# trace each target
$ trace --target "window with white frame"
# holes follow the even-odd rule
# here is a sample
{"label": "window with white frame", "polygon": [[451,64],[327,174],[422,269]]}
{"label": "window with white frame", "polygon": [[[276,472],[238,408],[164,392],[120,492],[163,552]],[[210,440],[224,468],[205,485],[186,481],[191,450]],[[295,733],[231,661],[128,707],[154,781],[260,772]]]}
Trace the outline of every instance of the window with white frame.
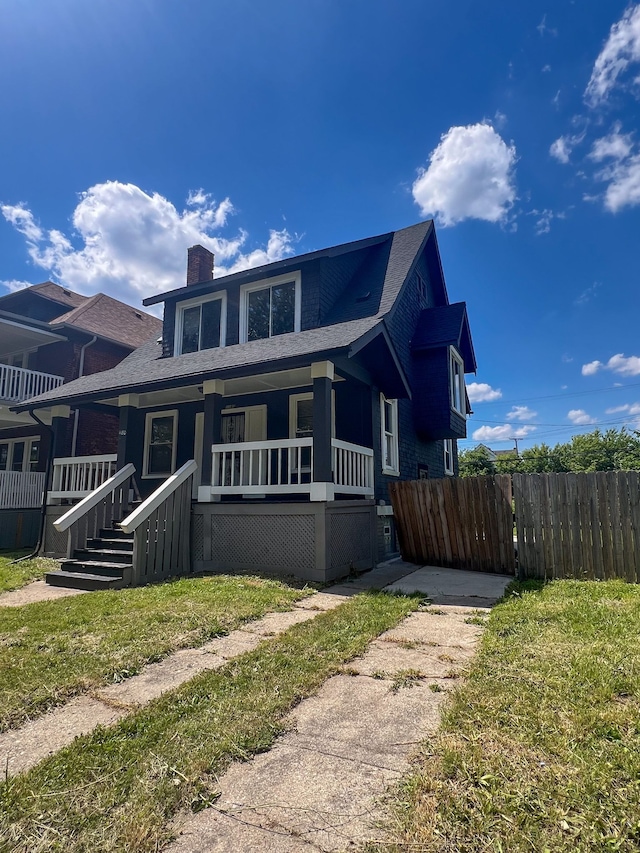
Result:
{"label": "window with white frame", "polygon": [[388,474],[399,475],[398,429],[398,403],[397,399],[388,399],[382,394],[380,396],[381,418],[382,472]]}
{"label": "window with white frame", "polygon": [[446,475],[454,475],[454,456],[453,439],[444,439],[444,471]]}
{"label": "window with white frame", "polygon": [[300,303],[300,272],[246,285],[241,288],[241,317],[240,338],[241,342],[263,339],[300,330],[300,318],[301,314]]}
{"label": "window with white frame", "polygon": [[38,467],[39,451],[40,443],[39,438],[26,438],[24,439],[13,439],[0,442],[0,471],[12,471],[19,472],[36,471]]}
{"label": "window with white frame", "polygon": [[465,395],[464,364],[462,359],[454,348],[450,346],[450,363],[449,367],[450,375],[450,399],[452,408],[461,415],[465,417]]}
{"label": "window with white frame", "polygon": [[197,351],[225,346],[226,313],[226,290],[206,297],[182,301],[176,307],[176,319],[174,351],[176,355],[191,353]]}
{"label": "window with white frame", "polygon": [[177,410],[147,413],[145,421],[145,433],[143,477],[161,477],[168,476],[175,471],[177,435]]}

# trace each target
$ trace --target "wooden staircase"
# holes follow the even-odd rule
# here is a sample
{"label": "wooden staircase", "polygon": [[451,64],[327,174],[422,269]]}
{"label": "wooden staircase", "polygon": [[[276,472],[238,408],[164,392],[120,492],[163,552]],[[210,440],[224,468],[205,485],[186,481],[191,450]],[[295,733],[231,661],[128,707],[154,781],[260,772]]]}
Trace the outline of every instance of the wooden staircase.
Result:
{"label": "wooden staircase", "polygon": [[123,532],[118,526],[119,522],[113,522],[112,527],[100,529],[98,537],[88,539],[84,548],[75,549],[72,558],[61,561],[61,570],[47,573],[45,577],[47,583],[51,585],[92,591],[102,589],[127,587],[132,581],[134,537]]}

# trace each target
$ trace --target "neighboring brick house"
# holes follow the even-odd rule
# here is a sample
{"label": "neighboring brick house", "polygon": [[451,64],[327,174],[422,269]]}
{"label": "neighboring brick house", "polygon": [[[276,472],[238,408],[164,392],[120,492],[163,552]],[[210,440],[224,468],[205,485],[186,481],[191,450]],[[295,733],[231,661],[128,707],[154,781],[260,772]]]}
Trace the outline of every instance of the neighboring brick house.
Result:
{"label": "neighboring brick house", "polygon": [[[46,410],[39,413],[40,425],[27,413],[18,414],[10,409],[33,396],[84,376],[111,369],[148,339],[161,333],[161,320],[103,294],[87,297],[51,282],[44,282],[0,297],[0,510],[3,514],[0,535],[0,547],[35,544],[33,531],[37,528],[43,478],[27,474],[44,474],[51,443],[51,413]],[[64,434],[59,437],[57,455],[81,457],[116,453],[118,424],[117,416],[89,410],[76,410],[68,420]],[[35,511],[19,514],[15,511],[30,509]]]}
{"label": "neighboring brick house", "polygon": [[394,548],[388,486],[390,480],[445,476],[457,472],[456,440],[466,436],[467,397],[463,375],[477,369],[464,302],[450,306],[432,220],[397,231],[292,258],[214,279],[212,254],[199,245],[189,250],[186,286],[144,300],[145,305],[165,304],[162,340],[145,344],[113,369],[52,390],[22,408],[63,405],[119,414],[118,468],[132,463],[143,498],[192,458],[199,464],[192,505],[193,566],[198,569],[288,570],[312,580],[327,580],[354,568],[365,568]]}

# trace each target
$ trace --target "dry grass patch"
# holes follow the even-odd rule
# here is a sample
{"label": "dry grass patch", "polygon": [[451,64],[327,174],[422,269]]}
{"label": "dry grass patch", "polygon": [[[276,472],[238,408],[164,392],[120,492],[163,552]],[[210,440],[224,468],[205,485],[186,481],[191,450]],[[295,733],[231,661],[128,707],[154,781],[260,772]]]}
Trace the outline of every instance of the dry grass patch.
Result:
{"label": "dry grass patch", "polygon": [[42,578],[46,572],[56,570],[59,566],[58,562],[54,560],[40,557],[15,563],[12,561],[27,555],[27,551],[1,551],[0,556],[0,593],[14,590],[22,587],[34,580]]}
{"label": "dry grass patch", "polygon": [[157,661],[177,649],[197,646],[271,610],[285,610],[310,591],[297,589],[275,580],[221,576],[188,578],[151,586],[120,590],[109,590],[0,610],[0,730],[17,725],[80,692],[135,675],[146,664]]}
{"label": "dry grass patch", "polygon": [[595,851],[637,851],[640,847],[640,588],[620,582],[605,583],[557,581],[541,589],[526,589],[495,608],[467,681],[451,697],[440,734],[424,748],[415,770],[395,794],[393,844],[369,845],[368,850],[462,853],[538,851],[584,853]]}

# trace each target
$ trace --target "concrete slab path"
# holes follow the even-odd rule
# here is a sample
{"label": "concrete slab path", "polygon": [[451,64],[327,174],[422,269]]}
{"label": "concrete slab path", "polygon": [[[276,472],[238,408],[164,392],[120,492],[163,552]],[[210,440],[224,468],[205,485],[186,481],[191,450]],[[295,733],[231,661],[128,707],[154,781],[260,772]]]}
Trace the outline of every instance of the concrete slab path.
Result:
{"label": "concrete slab path", "polygon": [[41,601],[53,600],[81,594],[86,594],[84,590],[67,589],[48,585],[44,580],[34,581],[19,589],[0,594],[0,607],[16,607]]}
{"label": "concrete slab path", "polygon": [[204,670],[217,668],[265,640],[344,602],[345,598],[371,588],[423,593],[438,605],[415,613],[370,644],[364,656],[346,666],[343,673],[328,680],[318,693],[300,704],[291,717],[292,730],[268,752],[247,763],[234,764],[220,781],[221,795],[215,807],[196,815],[183,815],[174,824],[179,837],[169,849],[172,853],[208,853],[266,848],[274,853],[309,850],[334,851],[351,849],[364,840],[377,837],[376,816],[380,817],[379,799],[389,784],[405,772],[416,745],[437,728],[442,700],[470,660],[482,630],[473,618],[501,596],[511,577],[414,566],[395,559],[360,576],[299,601],[290,612],[271,613],[201,647],[182,650],[144,668],[139,675],[79,697],[20,728],[0,734],[0,764],[10,775],[22,772],[96,726],[112,724],[168,690],[174,689]]}

